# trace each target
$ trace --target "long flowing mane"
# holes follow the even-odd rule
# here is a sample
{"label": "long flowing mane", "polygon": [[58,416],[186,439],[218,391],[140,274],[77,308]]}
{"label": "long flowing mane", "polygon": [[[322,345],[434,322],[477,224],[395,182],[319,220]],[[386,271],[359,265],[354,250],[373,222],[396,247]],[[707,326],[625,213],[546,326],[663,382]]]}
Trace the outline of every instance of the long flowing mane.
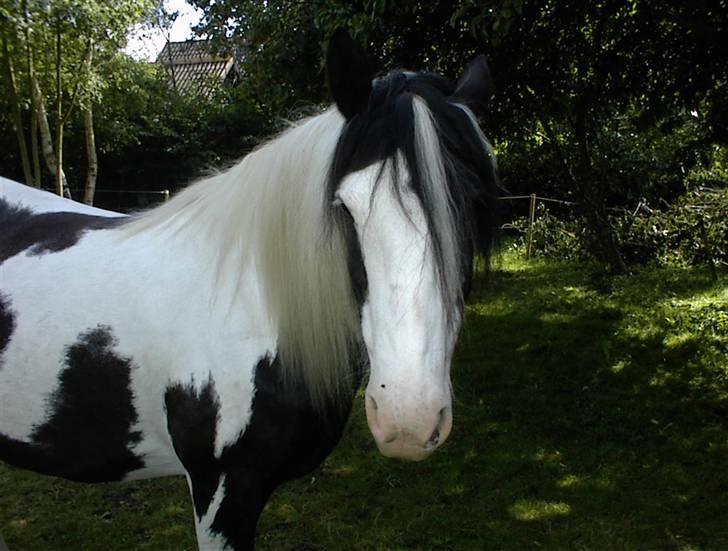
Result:
{"label": "long flowing mane", "polygon": [[[479,241],[484,252],[492,234],[477,231],[474,210],[479,205],[489,205],[495,189],[492,153],[468,110],[446,104],[440,83],[434,86],[430,77],[416,81],[400,72],[378,79],[369,113],[347,123],[335,107],[302,121],[252,152],[231,169],[193,184],[164,205],[132,218],[120,231],[127,237],[154,229],[182,236],[187,232],[206,233],[217,254],[217,276],[238,278],[251,265],[258,271],[270,320],[278,333],[278,356],[286,379],[294,384],[303,383],[315,405],[323,407],[351,394],[355,378],[352,367],[361,360],[359,310],[349,271],[346,229],[331,205],[336,186],[347,173],[375,161],[387,161],[393,172],[389,181],[399,193],[398,180],[405,175],[421,202],[427,219],[444,299],[460,303],[464,265]],[[467,155],[481,156],[473,166],[463,162],[463,146]],[[373,139],[381,146],[367,154],[366,141]],[[369,127],[383,128],[383,136],[367,134]],[[409,175],[397,173],[401,158]],[[401,82],[411,83],[406,91]]]}
{"label": "long flowing mane", "polygon": [[183,190],[166,204],[133,217],[121,230],[122,235],[130,236],[154,229],[167,232],[183,240],[188,233],[205,234],[216,252],[216,278],[238,278],[252,265],[257,269],[271,323],[278,333],[277,352],[285,376],[292,384],[303,383],[314,403],[320,406],[344,396],[354,385],[351,364],[359,360],[359,315],[348,274],[346,245],[340,232],[324,232],[327,176],[344,120],[334,107],[323,113],[303,120],[249,154],[229,170],[199,181]]}

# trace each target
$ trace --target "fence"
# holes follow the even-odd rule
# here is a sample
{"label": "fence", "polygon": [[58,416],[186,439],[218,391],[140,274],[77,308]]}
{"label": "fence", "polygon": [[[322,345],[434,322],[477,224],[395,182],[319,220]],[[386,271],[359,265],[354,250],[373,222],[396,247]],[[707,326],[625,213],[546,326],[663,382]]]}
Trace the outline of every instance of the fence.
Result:
{"label": "fence", "polygon": [[[96,188],[95,193],[94,207],[95,206],[109,210],[114,210],[123,212],[146,207],[152,204],[148,201],[138,199],[143,196],[158,197],[162,202],[166,202],[170,199],[171,193],[169,189],[159,190],[144,190],[112,189]],[[70,191],[74,199],[81,200],[84,194],[84,189],[80,188],[71,188]],[[55,189],[47,189],[45,190],[55,193]],[[122,200],[122,196],[127,196],[128,198]]]}
{"label": "fence", "polygon": [[515,196],[507,196],[499,197],[499,200],[519,200],[528,199],[530,202],[529,209],[527,235],[527,249],[526,256],[528,260],[532,254],[533,232],[533,228],[535,223],[536,213],[536,205],[537,201],[548,202],[570,206],[577,204],[573,202],[538,196],[534,193],[529,195]]}

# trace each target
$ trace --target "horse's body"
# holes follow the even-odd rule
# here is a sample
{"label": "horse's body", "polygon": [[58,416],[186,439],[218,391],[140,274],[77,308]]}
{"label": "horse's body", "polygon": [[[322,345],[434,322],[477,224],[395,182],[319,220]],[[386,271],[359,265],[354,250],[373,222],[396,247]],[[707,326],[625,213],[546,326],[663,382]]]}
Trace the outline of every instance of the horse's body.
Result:
{"label": "horse's body", "polygon": [[[470,134],[461,147],[479,148],[484,158],[468,164],[457,151],[442,161],[456,134],[438,136],[442,93],[428,81],[400,74],[399,95],[409,86],[410,136],[383,147],[383,137],[371,134],[391,113],[362,112],[362,99],[331,82],[339,108],[309,119],[253,153],[229,171],[195,184],[155,211],[129,218],[75,203],[0,178],[0,460],[43,473],[91,482],[186,474],[191,489],[200,548],[252,548],[257,517],[275,486],[310,471],[326,457],[340,439],[366,359],[372,367],[366,401],[368,421],[378,445],[384,454],[421,460],[445,440],[451,426],[449,361],[460,324],[462,287],[468,279],[473,249],[482,239],[469,211],[491,191],[491,165],[490,152],[466,107],[453,105],[447,115]],[[453,198],[447,184],[461,161],[468,197]],[[394,176],[410,174],[411,192]],[[392,184],[383,177],[391,164]]]}

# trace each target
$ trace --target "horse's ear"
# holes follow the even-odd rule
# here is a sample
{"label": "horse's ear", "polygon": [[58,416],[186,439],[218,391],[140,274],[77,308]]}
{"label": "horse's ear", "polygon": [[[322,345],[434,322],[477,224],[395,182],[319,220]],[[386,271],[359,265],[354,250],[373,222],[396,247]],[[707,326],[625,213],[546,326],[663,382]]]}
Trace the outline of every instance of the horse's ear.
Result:
{"label": "horse's ear", "polygon": [[372,73],[367,56],[362,47],[355,41],[344,28],[337,28],[330,39],[327,55],[327,69],[329,84],[333,98],[339,110],[344,116],[348,120],[366,109],[372,87]]}
{"label": "horse's ear", "polygon": [[469,107],[476,115],[482,112],[487,102],[493,94],[493,85],[490,70],[487,62],[485,56],[481,54],[471,61],[467,66],[462,76],[459,79],[455,91],[452,96],[453,100],[463,103]]}

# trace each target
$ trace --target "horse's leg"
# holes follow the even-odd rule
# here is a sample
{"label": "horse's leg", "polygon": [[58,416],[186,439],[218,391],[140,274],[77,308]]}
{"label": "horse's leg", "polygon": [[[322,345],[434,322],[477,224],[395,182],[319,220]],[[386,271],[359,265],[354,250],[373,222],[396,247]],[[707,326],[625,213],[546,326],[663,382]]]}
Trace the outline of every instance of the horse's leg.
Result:
{"label": "horse's leg", "polygon": [[193,502],[197,537],[200,549],[206,551],[227,549],[240,550],[253,549],[257,520],[276,483],[268,483],[265,473],[276,471],[266,454],[260,454],[260,447],[249,441],[249,434],[256,433],[255,423],[248,427],[245,435],[216,454],[215,439],[219,421],[219,403],[211,380],[198,390],[189,385],[173,385],[166,391],[165,402],[168,430],[175,451],[185,470]]}
{"label": "horse's leg", "polygon": [[257,523],[263,508],[273,489],[272,484],[267,488],[258,479],[240,470],[236,469],[221,474],[209,501],[200,498],[205,491],[204,486],[209,490],[210,477],[194,477],[188,473],[188,478],[194,503],[196,532],[199,549],[205,551],[228,549],[239,551],[253,550]]}

